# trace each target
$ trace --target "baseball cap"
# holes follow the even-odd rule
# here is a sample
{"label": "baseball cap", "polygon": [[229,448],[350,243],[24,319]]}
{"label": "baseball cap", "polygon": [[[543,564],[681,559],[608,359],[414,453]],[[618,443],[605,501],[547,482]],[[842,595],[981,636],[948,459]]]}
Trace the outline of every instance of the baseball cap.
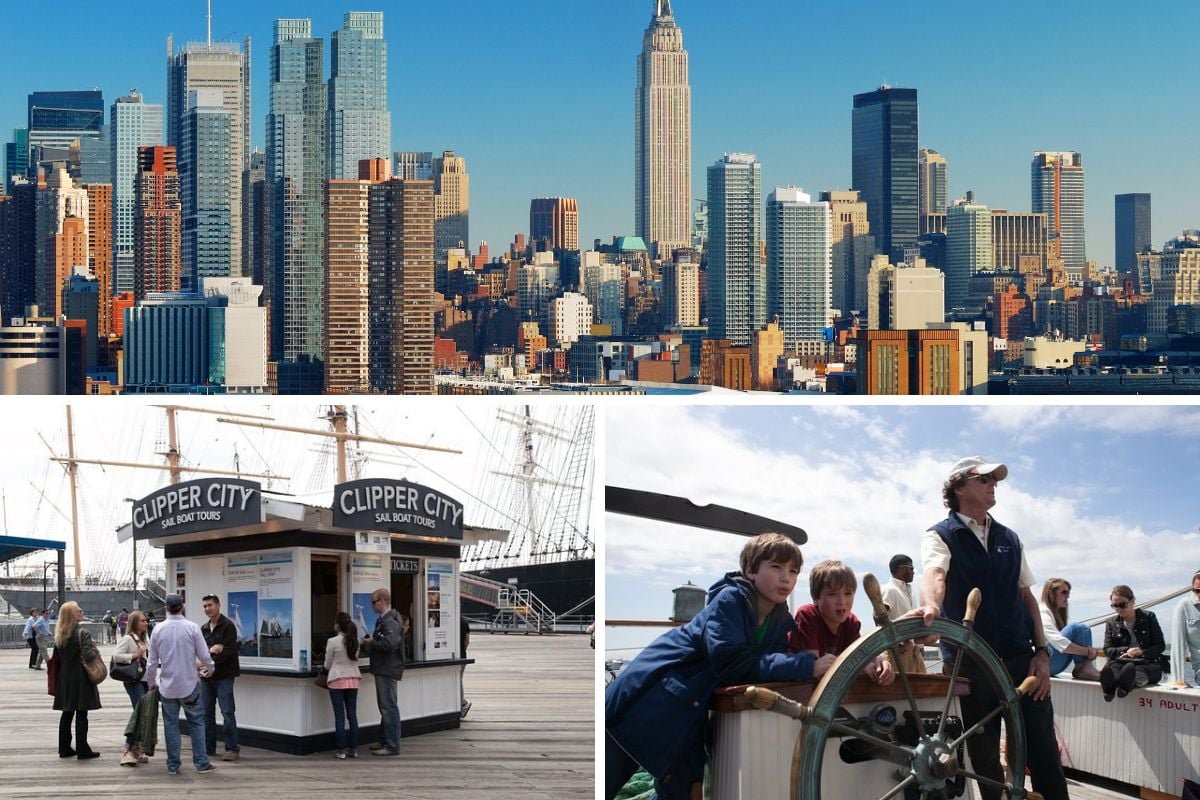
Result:
{"label": "baseball cap", "polygon": [[178,594],[173,593],[166,596],[165,601],[166,608],[173,608],[178,609],[184,606],[183,598]]}
{"label": "baseball cap", "polygon": [[1002,481],[1007,477],[1008,471],[1007,466],[1001,463],[991,463],[981,456],[972,456],[958,460],[950,471],[949,480],[953,481],[968,474],[985,475],[991,474],[998,481]]}

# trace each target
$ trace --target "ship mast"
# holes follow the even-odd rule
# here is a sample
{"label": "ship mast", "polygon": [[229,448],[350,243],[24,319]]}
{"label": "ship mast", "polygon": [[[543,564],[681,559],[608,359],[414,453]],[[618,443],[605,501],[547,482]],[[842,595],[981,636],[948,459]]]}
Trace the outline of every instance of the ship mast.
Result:
{"label": "ship mast", "polygon": [[326,416],[332,427],[332,431],[250,421],[243,419],[234,419],[218,417],[218,422],[250,427],[334,438],[336,442],[337,482],[344,483],[347,479],[346,442],[369,443],[455,454],[462,454],[461,450],[394,440],[352,433],[347,430],[348,414],[344,405],[334,405]]}
{"label": "ship mast", "polygon": [[72,407],[67,404],[66,409],[68,448],[69,459],[66,468],[69,476],[71,503],[71,518],[73,542],[73,567],[74,575],[77,585],[81,576],[79,532],[78,527],[77,480],[77,464],[75,460]]}

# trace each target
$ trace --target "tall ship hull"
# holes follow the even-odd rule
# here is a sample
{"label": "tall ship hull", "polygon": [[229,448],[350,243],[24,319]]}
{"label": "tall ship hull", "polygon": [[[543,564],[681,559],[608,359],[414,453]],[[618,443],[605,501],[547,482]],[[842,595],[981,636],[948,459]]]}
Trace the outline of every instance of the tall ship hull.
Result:
{"label": "tall ship hull", "polygon": [[41,587],[33,588],[0,587],[0,598],[12,611],[27,614],[30,609],[47,607],[53,610],[66,601],[73,601],[79,604],[87,618],[96,619],[103,617],[108,610],[117,613],[122,609],[158,610],[162,608],[164,599],[161,588],[153,589],[144,588],[137,590],[137,597],[135,606],[134,590],[130,588],[86,589],[76,591],[68,589],[64,598],[58,598],[56,587],[50,587],[44,594]]}
{"label": "tall ship hull", "polygon": [[[595,558],[588,558],[547,564],[534,564],[468,571],[469,575],[530,590],[556,614],[594,615],[595,577]],[[463,597],[463,613],[474,616],[486,615],[495,611],[484,604]]]}

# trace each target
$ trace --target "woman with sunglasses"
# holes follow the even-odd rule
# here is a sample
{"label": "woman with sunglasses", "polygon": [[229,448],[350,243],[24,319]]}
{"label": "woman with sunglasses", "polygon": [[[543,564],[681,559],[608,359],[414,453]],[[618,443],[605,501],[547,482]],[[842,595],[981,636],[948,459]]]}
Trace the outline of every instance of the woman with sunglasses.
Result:
{"label": "woman with sunglasses", "polygon": [[1106,702],[1110,702],[1114,695],[1124,698],[1132,689],[1158,683],[1168,666],[1164,653],[1166,644],[1155,613],[1135,608],[1135,599],[1131,588],[1125,585],[1116,585],[1111,592],[1111,606],[1117,614],[1106,623],[1104,651],[1108,660],[1101,671],[1100,680]]}
{"label": "woman with sunglasses", "polygon": [[1072,584],[1064,578],[1055,577],[1046,581],[1043,587],[1040,604],[1043,631],[1051,650],[1049,662],[1049,674],[1053,676],[1073,665],[1072,675],[1076,680],[1098,681],[1101,675],[1093,663],[1099,653],[1098,649],[1092,646],[1092,633],[1089,627],[1080,623],[1068,623],[1068,607]]}

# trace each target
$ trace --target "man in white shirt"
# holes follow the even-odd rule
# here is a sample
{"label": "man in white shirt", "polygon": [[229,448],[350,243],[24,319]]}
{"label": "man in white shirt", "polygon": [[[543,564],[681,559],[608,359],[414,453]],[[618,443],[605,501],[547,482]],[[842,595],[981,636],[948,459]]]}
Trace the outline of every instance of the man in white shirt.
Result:
{"label": "man in white shirt", "polygon": [[[1193,687],[1200,686],[1200,569],[1191,578],[1192,593],[1181,598],[1173,614],[1171,630],[1171,672],[1175,682],[1182,682]],[[1186,660],[1190,657],[1190,663]]]}
{"label": "man in white shirt", "polygon": [[[897,554],[889,561],[889,568],[892,578],[882,586],[882,599],[888,607],[888,618],[894,621],[912,610],[915,606],[911,591],[911,586],[914,576],[914,570],[912,558],[903,554]],[[922,645],[912,640],[901,644],[899,654],[907,674],[926,673]]]}
{"label": "man in white shirt", "polygon": [[207,774],[216,770],[205,752],[205,735],[204,714],[200,699],[200,676],[212,675],[214,663],[199,626],[183,617],[183,600],[179,594],[169,594],[166,599],[166,620],[155,627],[151,639],[145,678],[151,690],[158,689],[160,693],[168,773],[175,776],[181,768],[181,734],[179,726],[179,715],[181,707],[187,718],[192,746],[193,762],[199,774]]}

